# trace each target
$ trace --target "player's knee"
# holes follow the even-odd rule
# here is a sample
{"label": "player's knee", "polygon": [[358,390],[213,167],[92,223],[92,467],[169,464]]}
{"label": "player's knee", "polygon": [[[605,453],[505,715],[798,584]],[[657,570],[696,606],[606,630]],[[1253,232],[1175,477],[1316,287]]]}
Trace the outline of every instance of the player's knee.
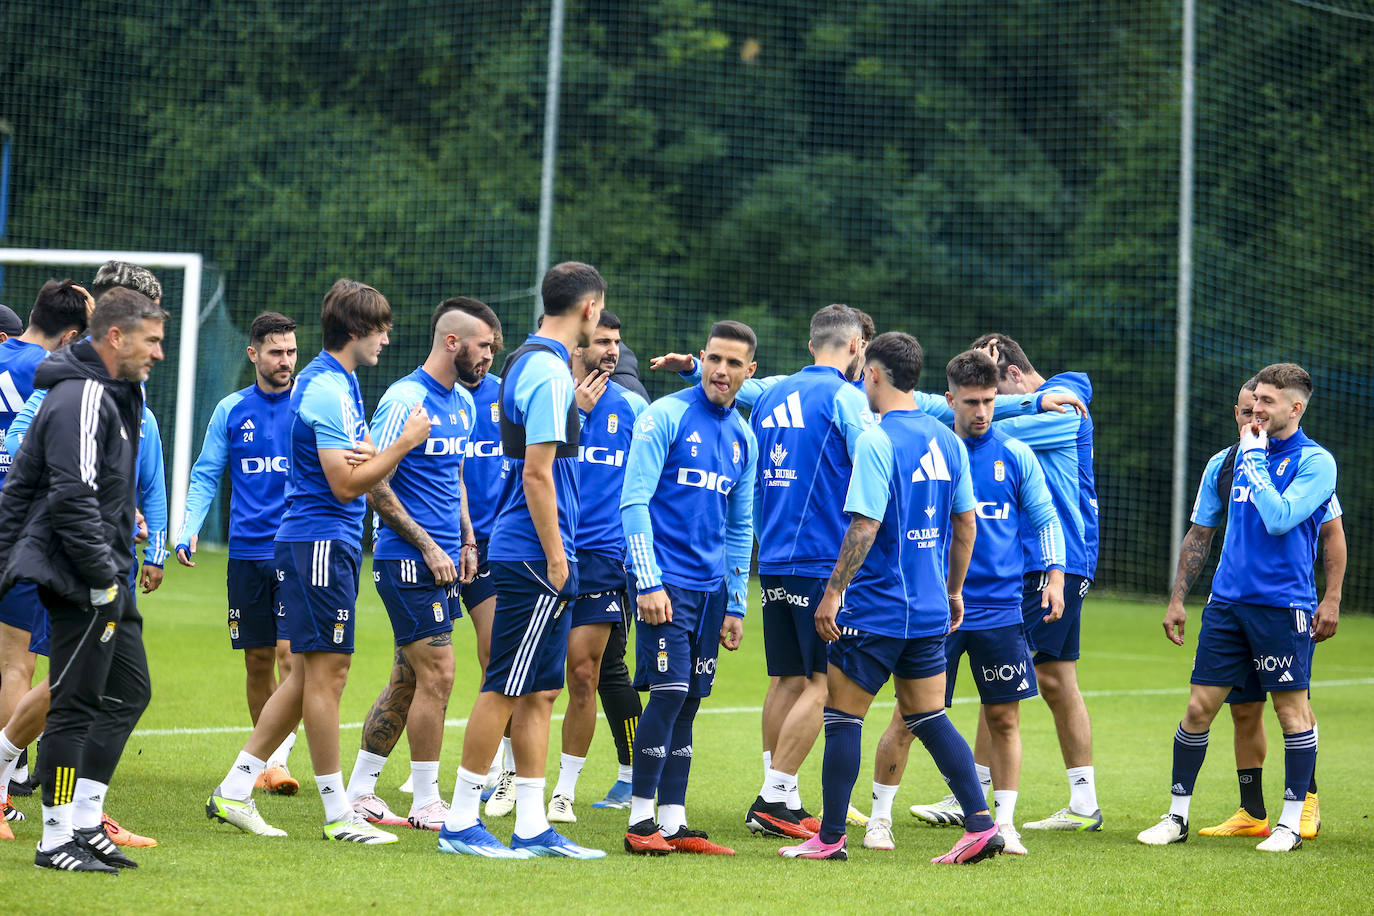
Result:
{"label": "player's knee", "polygon": [[1182,724],[1186,731],[1195,733],[1208,730],[1218,709],[1202,697],[1195,695],[1190,698]]}
{"label": "player's knee", "polygon": [[1239,703],[1230,705],[1230,711],[1236,733],[1252,735],[1256,732],[1262,730],[1264,703]]}
{"label": "player's knee", "polygon": [[1312,729],[1315,721],[1309,705],[1305,701],[1302,697],[1295,697],[1295,701],[1282,701],[1278,699],[1280,695],[1275,694],[1275,711],[1282,730],[1286,734],[1294,734]]}
{"label": "player's knee", "polygon": [[600,664],[591,659],[583,657],[570,662],[567,669],[567,684],[570,696],[579,699],[590,699],[595,693],[599,682]]}
{"label": "player's knee", "polygon": [[985,718],[990,732],[999,737],[1006,737],[1019,732],[1019,707],[1015,704],[994,704],[984,707]]}

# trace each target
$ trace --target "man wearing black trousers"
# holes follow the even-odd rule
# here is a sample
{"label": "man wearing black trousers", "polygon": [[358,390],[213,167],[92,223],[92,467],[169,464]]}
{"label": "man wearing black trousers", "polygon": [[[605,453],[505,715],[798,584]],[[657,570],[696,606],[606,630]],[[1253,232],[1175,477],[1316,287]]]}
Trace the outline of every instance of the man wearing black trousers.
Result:
{"label": "man wearing black trousers", "polygon": [[166,313],[141,293],[118,287],[102,295],[90,320],[90,337],[45,360],[35,372],[35,386],[51,389],[12,464],[0,502],[0,594],[22,576],[36,583],[51,624],[50,677],[51,701],[39,763],[43,789],[43,837],[34,860],[37,867],[115,873],[117,868],[136,866],[98,827],[72,830],[72,811],[76,802],[100,804],[127,740],[151,695],[141,621],[126,583],[131,557],[126,545],[135,525],[138,445],[143,406],[141,384],[161,355]]}

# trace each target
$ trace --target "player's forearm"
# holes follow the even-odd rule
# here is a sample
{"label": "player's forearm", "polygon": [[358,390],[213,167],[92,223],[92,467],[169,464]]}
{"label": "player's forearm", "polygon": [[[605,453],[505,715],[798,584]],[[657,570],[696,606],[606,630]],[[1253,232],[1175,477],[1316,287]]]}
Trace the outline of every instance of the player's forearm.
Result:
{"label": "player's forearm", "polygon": [[556,489],[551,462],[548,467],[526,460],[522,476],[526,500],[533,526],[538,536],[547,562],[553,563],[566,558],[567,554],[559,531]]}
{"label": "player's forearm", "polygon": [[460,523],[461,543],[466,544],[475,543],[475,535],[470,516],[466,486],[462,470],[460,467],[459,476],[460,516]]}
{"label": "player's forearm", "polygon": [[[1325,587],[1322,600],[1340,603],[1347,562],[1347,544],[1342,525],[1339,518],[1322,526],[1321,533],[1321,541],[1323,553],[1323,566],[1325,578]],[[1328,525],[1334,529],[1329,536],[1326,532]]]}
{"label": "player's forearm", "polygon": [[949,568],[947,580],[948,595],[961,595],[972,553],[976,534],[976,521],[973,511],[951,515],[951,531],[952,537],[949,556]]}
{"label": "player's forearm", "polygon": [[412,447],[398,439],[358,466],[346,464],[332,468],[327,465],[323,466],[333,494],[342,502],[350,502],[367,493],[379,484],[387,480]]}
{"label": "player's forearm", "polygon": [[438,549],[437,545],[429,534],[415,522],[398,499],[388,483],[384,481],[371,489],[368,494],[368,503],[383,522],[402,538],[423,553]]}
{"label": "player's forearm", "polygon": [[854,515],[844,537],[834,569],[827,582],[827,589],[841,592],[848,587],[854,576],[862,566],[877,534],[881,522],[859,515]]}
{"label": "player's forearm", "polygon": [[654,554],[652,524],[647,504],[636,502],[622,506],[622,524],[626,540],[627,558],[641,593],[662,588],[661,573]]}
{"label": "player's forearm", "polygon": [[1192,525],[1183,540],[1180,549],[1176,574],[1171,595],[1172,601],[1181,602],[1185,600],[1204,566],[1216,528]]}

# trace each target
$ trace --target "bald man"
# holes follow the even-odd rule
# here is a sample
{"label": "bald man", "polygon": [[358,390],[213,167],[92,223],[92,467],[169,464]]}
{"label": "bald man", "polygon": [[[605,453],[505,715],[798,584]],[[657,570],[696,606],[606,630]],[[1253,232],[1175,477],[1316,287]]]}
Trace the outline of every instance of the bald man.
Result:
{"label": "bald man", "polygon": [[[498,324],[488,306],[474,299],[459,297],[442,302],[431,320],[432,348],[424,364],[389,387],[378,405],[371,425],[380,449],[397,436],[412,406],[421,402],[431,418],[429,439],[402,459],[391,479],[372,488],[367,497],[377,516],[373,579],[391,620],[396,648],[391,678],[366,718],[358,758],[346,791],[355,811],[373,823],[439,830],[449,809],[438,793],[438,773],[444,716],[453,681],[455,663],[451,640],[453,621],[462,616],[458,587],[472,581],[477,571],[477,552],[463,481],[463,459],[475,422],[475,404],[466,387],[479,379],[478,365],[490,363]],[[377,779],[402,730],[407,728],[411,755],[413,798],[409,816],[402,820],[376,793]]]}

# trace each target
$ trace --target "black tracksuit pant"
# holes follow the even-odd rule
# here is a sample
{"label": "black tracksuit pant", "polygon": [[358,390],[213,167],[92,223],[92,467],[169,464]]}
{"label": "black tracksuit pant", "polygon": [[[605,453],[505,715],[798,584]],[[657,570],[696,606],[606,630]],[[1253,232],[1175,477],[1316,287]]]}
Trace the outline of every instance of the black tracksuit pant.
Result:
{"label": "black tracksuit pant", "polygon": [[633,737],[642,708],[639,693],[634,689],[625,660],[630,614],[630,602],[621,603],[625,610],[621,624],[612,627],[602,659],[598,685],[598,692],[604,714],[614,737],[618,760],[621,765],[631,765]]}
{"label": "black tracksuit pant", "polygon": [[126,579],[121,579],[117,599],[101,607],[72,603],[51,591],[40,588],[40,597],[48,611],[51,627],[49,672],[51,701],[38,758],[45,807],[72,803],[76,779],[83,778],[109,784],[127,740],[151,698],[151,690],[147,660],[142,637],[142,621]]}

